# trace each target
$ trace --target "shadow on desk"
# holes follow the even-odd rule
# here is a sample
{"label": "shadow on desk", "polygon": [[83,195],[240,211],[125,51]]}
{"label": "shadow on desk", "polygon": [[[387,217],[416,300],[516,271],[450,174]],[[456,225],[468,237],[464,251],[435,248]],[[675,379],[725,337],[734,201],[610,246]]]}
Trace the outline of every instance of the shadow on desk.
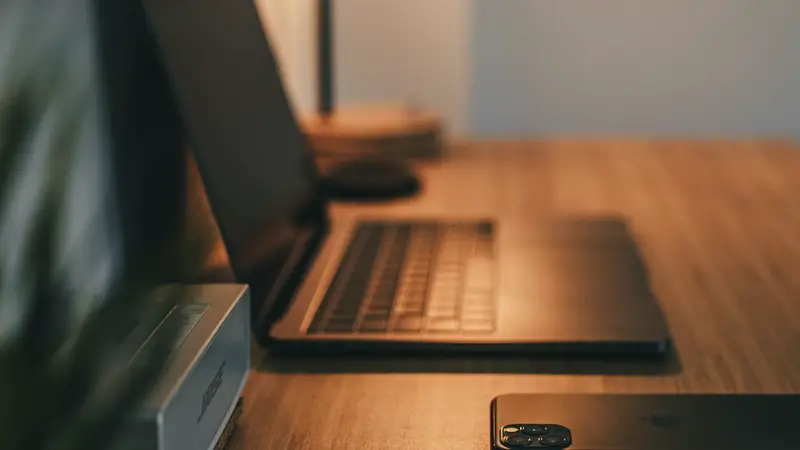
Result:
{"label": "shadow on desk", "polygon": [[480,356],[398,356],[394,357],[365,355],[334,356],[330,355],[304,356],[276,356],[257,351],[254,357],[254,369],[261,372],[312,374],[397,373],[516,374],[617,375],[660,376],[680,373],[682,369],[678,352],[673,349],[666,355],[658,357],[638,357],[634,358],[618,356],[591,357],[587,356],[536,357]]}

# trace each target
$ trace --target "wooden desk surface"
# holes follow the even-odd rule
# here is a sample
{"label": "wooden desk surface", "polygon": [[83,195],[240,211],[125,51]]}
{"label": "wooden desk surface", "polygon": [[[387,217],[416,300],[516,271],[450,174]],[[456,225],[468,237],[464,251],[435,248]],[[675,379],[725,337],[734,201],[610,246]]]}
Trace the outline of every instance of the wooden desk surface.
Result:
{"label": "wooden desk surface", "polygon": [[654,286],[669,321],[677,352],[669,361],[570,361],[527,359],[388,359],[342,358],[327,360],[274,360],[258,355],[246,390],[243,418],[232,442],[231,449],[420,449],[425,448],[488,449],[489,403],[497,394],[517,392],[611,393],[616,392],[760,392],[779,393],[800,392],[800,150],[786,142],[707,142],[647,141],[565,142],[474,144],[458,150],[445,161],[424,165],[425,194],[417,200],[379,207],[336,207],[337,216],[365,210],[421,214],[457,209],[467,215],[489,215],[509,210],[523,218],[550,213],[620,213],[629,219],[653,274]]}

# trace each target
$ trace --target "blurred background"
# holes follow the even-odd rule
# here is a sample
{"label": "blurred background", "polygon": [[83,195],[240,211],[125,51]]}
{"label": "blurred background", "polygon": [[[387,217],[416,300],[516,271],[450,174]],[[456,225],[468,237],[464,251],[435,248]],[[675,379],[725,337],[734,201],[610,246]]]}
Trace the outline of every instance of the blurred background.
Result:
{"label": "blurred background", "polygon": [[[722,137],[729,138],[760,136],[800,138],[800,4],[795,0],[610,0],[598,1],[576,0],[351,0],[335,2],[334,19],[336,97],[346,105],[399,99],[439,112],[453,138],[496,138],[572,136]],[[256,0],[277,48],[295,108],[303,114],[315,106],[315,0]]]}

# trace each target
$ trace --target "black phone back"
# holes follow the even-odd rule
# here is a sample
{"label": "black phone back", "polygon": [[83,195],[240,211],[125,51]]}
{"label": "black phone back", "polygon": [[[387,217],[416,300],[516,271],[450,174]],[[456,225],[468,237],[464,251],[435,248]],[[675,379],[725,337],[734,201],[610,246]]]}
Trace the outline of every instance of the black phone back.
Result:
{"label": "black phone back", "polygon": [[493,449],[567,448],[578,450],[800,450],[800,395],[627,395],[512,394],[494,398],[491,407],[491,441]]}

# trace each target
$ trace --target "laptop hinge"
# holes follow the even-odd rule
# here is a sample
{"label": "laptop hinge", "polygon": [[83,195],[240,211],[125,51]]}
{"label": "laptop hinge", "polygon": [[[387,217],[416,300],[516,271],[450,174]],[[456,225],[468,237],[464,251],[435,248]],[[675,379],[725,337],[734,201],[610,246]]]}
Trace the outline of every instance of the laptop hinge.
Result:
{"label": "laptop hinge", "polygon": [[329,231],[329,221],[326,216],[325,220],[312,226],[303,227],[298,230],[298,236],[291,247],[287,252],[288,256],[284,259],[277,276],[271,280],[260,275],[270,271],[256,270],[251,274],[249,283],[255,293],[265,292],[260,303],[261,307],[253,311],[252,319],[254,335],[260,344],[267,345],[269,338],[269,331],[274,323],[284,315],[291,303],[298,288],[303,281],[308,270]]}

